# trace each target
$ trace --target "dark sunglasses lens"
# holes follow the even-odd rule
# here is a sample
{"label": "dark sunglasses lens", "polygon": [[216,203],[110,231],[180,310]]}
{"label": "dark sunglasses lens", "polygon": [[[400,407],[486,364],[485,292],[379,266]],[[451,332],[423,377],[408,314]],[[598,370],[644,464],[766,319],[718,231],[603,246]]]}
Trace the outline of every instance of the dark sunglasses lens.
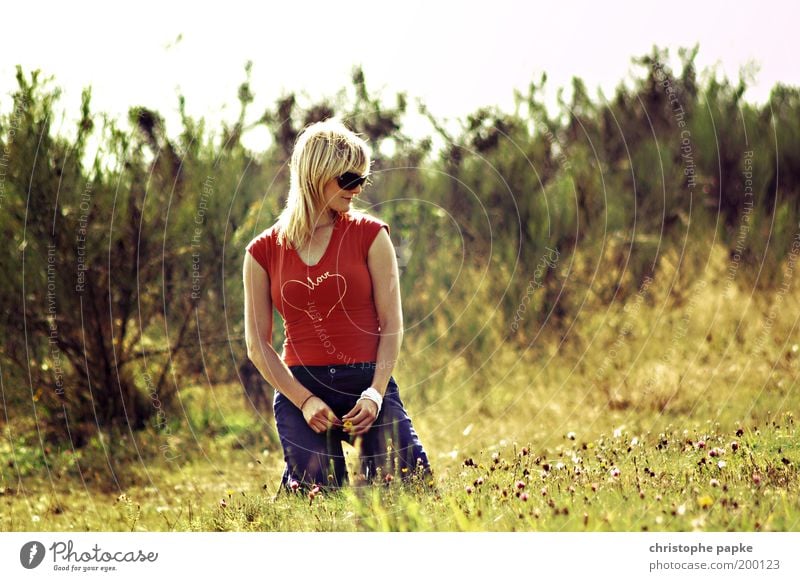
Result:
{"label": "dark sunglasses lens", "polygon": [[358,174],[352,172],[348,172],[344,174],[337,178],[337,182],[340,188],[348,190],[352,190],[363,184],[366,180],[366,177],[363,177]]}

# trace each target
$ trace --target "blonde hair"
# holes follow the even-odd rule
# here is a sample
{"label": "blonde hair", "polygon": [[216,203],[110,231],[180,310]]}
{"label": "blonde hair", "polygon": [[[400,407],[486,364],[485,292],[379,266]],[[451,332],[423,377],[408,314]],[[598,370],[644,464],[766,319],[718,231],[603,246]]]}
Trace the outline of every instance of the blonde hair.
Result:
{"label": "blonde hair", "polygon": [[324,185],[332,179],[350,171],[366,174],[372,164],[369,146],[359,135],[348,129],[340,119],[334,117],[308,126],[298,136],[290,161],[290,186],[286,204],[278,219],[278,243],[299,248],[310,239],[314,228],[313,220],[318,213],[324,210]]}

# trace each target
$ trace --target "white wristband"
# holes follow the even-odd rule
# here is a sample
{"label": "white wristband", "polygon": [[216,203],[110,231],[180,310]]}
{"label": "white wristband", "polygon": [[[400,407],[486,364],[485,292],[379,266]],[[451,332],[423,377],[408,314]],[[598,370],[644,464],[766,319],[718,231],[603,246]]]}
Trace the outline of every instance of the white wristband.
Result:
{"label": "white wristband", "polygon": [[368,389],[364,390],[358,400],[366,399],[372,401],[377,405],[378,411],[377,413],[379,414],[382,406],[383,397],[381,395],[374,387],[369,387]]}

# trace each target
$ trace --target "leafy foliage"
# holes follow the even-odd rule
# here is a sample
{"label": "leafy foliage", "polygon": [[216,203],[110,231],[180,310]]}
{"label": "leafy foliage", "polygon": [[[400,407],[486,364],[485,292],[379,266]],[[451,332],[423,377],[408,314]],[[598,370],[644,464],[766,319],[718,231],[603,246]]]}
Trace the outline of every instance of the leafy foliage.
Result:
{"label": "leafy foliage", "polygon": [[[800,89],[778,85],[762,108],[745,101],[746,83],[696,74],[697,47],[679,52],[680,71],[670,70],[668,52],[658,49],[634,61],[644,72],[609,98],[592,98],[579,78],[554,113],[543,106],[544,76],[517,96],[514,114],[486,106],[465,118],[457,134],[420,107],[434,129],[431,138],[416,142],[403,133],[408,97],[397,94],[394,104],[370,93],[363,70],[353,70],[354,95],[303,105],[295,94],[287,94],[248,126],[246,113],[253,100],[249,62],[238,93],[239,119],[215,137],[206,133],[205,122],[186,115],[184,95],[177,98],[183,127],[176,138],[169,137],[159,112],[133,106],[125,129],[90,111],[91,92],[83,92],[80,119],[73,139],[52,134],[53,107],[60,94],[36,71],[27,76],[19,68],[13,110],[0,119],[0,144],[4,153],[0,224],[12,251],[2,255],[1,331],[9,340],[0,349],[8,409],[24,433],[42,424],[51,439],[87,444],[98,429],[165,427],[167,412],[179,410],[181,391],[189,383],[217,384],[244,376],[241,264],[245,243],[273,223],[284,202],[288,179],[286,163],[298,133],[309,123],[338,113],[370,140],[376,152],[373,187],[365,192],[361,205],[390,222],[400,260],[407,328],[417,337],[420,356],[433,360],[463,356],[474,366],[494,347],[510,341],[522,350],[533,344],[545,325],[566,334],[584,308],[601,309],[611,301],[633,299],[648,277],[667,270],[683,285],[660,280],[675,300],[686,300],[687,279],[708,264],[707,248],[720,243],[729,251],[736,285],[775,288],[787,279],[800,210]],[[273,147],[258,156],[242,145],[242,136],[260,125],[269,129]],[[558,256],[558,261],[540,269],[544,256]],[[100,143],[91,159],[90,141]],[[445,144],[435,150],[433,136]]]}

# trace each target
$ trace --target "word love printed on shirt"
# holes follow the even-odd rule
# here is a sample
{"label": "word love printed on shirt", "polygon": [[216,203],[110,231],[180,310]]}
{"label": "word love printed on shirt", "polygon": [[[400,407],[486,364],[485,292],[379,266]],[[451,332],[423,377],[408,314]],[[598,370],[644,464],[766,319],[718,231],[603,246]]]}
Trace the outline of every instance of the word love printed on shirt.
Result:
{"label": "word love printed on shirt", "polygon": [[[307,277],[306,282],[293,279],[284,283],[281,288],[281,295],[284,302],[291,307],[306,313],[312,321],[320,321],[328,317],[335,307],[342,302],[347,290],[347,281],[343,275],[326,271],[314,279]],[[321,312],[316,305],[321,303],[323,312],[327,309],[323,317]],[[327,300],[313,300],[319,296],[329,299]]]}

